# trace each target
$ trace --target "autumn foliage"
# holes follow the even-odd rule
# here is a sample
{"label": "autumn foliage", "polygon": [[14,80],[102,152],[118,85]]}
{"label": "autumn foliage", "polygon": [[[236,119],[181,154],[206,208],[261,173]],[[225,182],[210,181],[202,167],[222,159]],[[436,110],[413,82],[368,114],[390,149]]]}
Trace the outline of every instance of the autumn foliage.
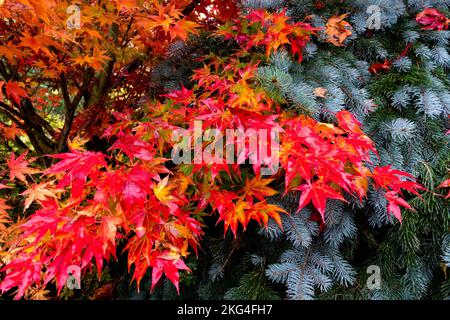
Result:
{"label": "autumn foliage", "polygon": [[[260,9],[242,15],[234,2],[200,1],[200,6],[189,9],[190,1],[81,1],[82,27],[68,30],[66,26],[66,1],[8,0],[0,8],[0,75],[0,110],[5,116],[0,124],[2,139],[17,146],[11,150],[2,167],[0,210],[0,257],[2,264],[0,289],[4,293],[16,288],[15,298],[30,297],[31,290],[43,290],[54,282],[59,293],[65,285],[68,277],[67,268],[74,265],[81,268],[81,277],[93,269],[100,275],[105,266],[117,259],[119,243],[127,257],[129,269],[138,285],[145,274],[151,271],[152,290],[164,274],[179,290],[180,270],[190,271],[185,259],[192,254],[200,255],[204,215],[212,215],[237,237],[254,220],[265,227],[271,218],[280,224],[280,215],[289,214],[269,200],[277,193],[301,192],[298,211],[307,206],[314,208],[316,217],[324,220],[327,199],[345,201],[348,196],[363,200],[371,184],[384,191],[388,202],[388,212],[401,221],[401,207],[412,209],[403,197],[405,191],[418,195],[422,188],[409,174],[387,167],[375,167],[370,158],[378,152],[354,115],[347,111],[336,112],[333,123],[319,122],[308,114],[298,114],[283,108],[289,101],[272,99],[265,91],[258,80],[257,70],[272,53],[284,50],[300,62],[305,44],[319,31],[306,22],[292,22],[285,12],[271,13]],[[269,177],[261,175],[261,166],[273,167],[273,156],[250,163],[253,154],[244,153],[239,164],[230,164],[223,161],[174,165],[170,155],[177,142],[171,139],[175,131],[182,129],[189,133],[190,151],[194,151],[195,126],[200,120],[203,130],[215,129],[224,134],[229,129],[245,131],[251,129],[280,133],[278,156],[281,168]],[[154,99],[142,99],[149,87],[149,72],[165,57],[172,44],[212,29],[210,36],[233,44],[234,50],[227,57],[205,52],[198,61],[202,64],[193,71],[189,88],[164,92]],[[341,46],[351,33],[344,15],[330,19],[326,30],[331,44]],[[54,108],[59,108],[64,121],[58,126],[51,125],[49,118]],[[90,149],[90,139],[96,135],[108,144],[104,150]],[[435,14],[430,12],[417,20],[434,27]],[[14,207],[21,208],[20,219],[13,222],[9,214]],[[212,144],[216,150],[224,151],[226,147],[205,141],[202,150]],[[258,147],[270,149],[272,141]],[[7,196],[16,192],[14,203]],[[204,17],[212,13],[207,24]]]}

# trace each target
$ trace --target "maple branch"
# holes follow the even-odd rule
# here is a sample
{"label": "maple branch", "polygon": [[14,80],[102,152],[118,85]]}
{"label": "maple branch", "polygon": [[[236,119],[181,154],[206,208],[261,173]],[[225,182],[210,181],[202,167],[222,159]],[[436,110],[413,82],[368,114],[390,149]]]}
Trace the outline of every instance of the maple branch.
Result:
{"label": "maple branch", "polygon": [[88,104],[89,105],[93,105],[98,103],[107,91],[110,78],[112,74],[115,62],[116,62],[116,58],[112,53],[110,56],[111,60],[109,60],[105,68],[104,72],[101,73],[98,83],[98,85],[94,88],[93,93]]}
{"label": "maple branch", "polygon": [[[108,90],[110,82],[111,77],[114,69],[114,65],[116,61],[116,57],[114,53],[108,51],[108,55],[110,58],[105,67],[99,78],[98,83],[93,89],[93,93],[90,97],[89,101],[87,104],[88,106],[97,104],[105,94]],[[113,24],[110,30],[110,33],[116,43],[118,40],[118,35],[119,29],[117,24]]]}
{"label": "maple branch", "polygon": [[3,60],[0,60],[1,64],[0,62],[0,73],[7,82],[8,80],[9,82],[10,78],[9,72],[8,72]]}
{"label": "maple branch", "polygon": [[26,115],[32,121],[39,126],[41,130],[44,129],[53,137],[56,133],[55,129],[44,119],[35,112],[33,105],[30,99],[28,97],[23,104],[22,102],[22,108],[21,109],[19,105],[19,110],[23,111],[21,115]]}
{"label": "maple branch", "polygon": [[182,14],[184,17],[188,16],[195,10],[197,6],[201,4],[202,3],[198,0],[194,0],[186,6],[184,10],[183,9]]}
{"label": "maple branch", "polygon": [[[38,135],[39,139],[47,145],[51,149],[54,144],[46,135],[43,130],[44,128],[51,136],[55,135],[55,131],[48,122],[36,113],[30,99],[28,98],[23,100],[24,102],[20,104],[13,100],[10,102],[18,109],[16,110],[11,106],[10,106],[0,101],[0,106],[9,118],[13,121],[20,126],[23,126],[26,133],[30,133],[31,135],[36,134]],[[25,121],[22,124],[20,120]],[[46,148],[49,153],[50,149]],[[34,148],[37,146],[33,144]],[[31,136],[30,139],[31,142]]]}
{"label": "maple branch", "polygon": [[66,110],[71,108],[72,106],[72,102],[70,101],[70,97],[68,91],[67,81],[65,75],[63,74],[62,73],[60,77],[61,83],[61,89]]}
{"label": "maple branch", "polygon": [[20,113],[10,106],[3,102],[0,102],[0,108],[1,106],[4,110],[13,115],[15,115],[15,116],[20,118]]}
{"label": "maple branch", "polygon": [[61,88],[64,101],[65,111],[65,115],[63,128],[60,136],[58,140],[58,152],[64,151],[66,144],[70,131],[74,118],[76,106],[72,102],[69,95],[68,91],[68,87],[66,78],[64,74],[61,74],[60,78],[61,80]]}
{"label": "maple branch", "polygon": [[83,83],[79,89],[78,93],[77,94],[74,98],[72,102],[72,104],[76,107],[78,107],[78,105],[83,97],[85,97],[88,92],[88,90],[87,90],[91,81],[93,77],[93,73],[88,71],[88,72],[85,73],[83,79]]}
{"label": "maple branch", "polygon": [[21,112],[21,118],[24,122],[23,128],[30,140],[37,153],[41,155],[51,153],[55,150],[55,145],[54,141],[50,140],[45,133],[44,129],[52,136],[54,136],[56,132],[50,125],[50,124],[36,113],[30,100],[25,98],[19,109]]}
{"label": "maple branch", "polygon": [[135,16],[134,14],[133,14],[130,19],[129,24],[128,22],[127,28],[122,39],[122,48],[126,47],[131,39],[131,36],[129,40],[128,38],[128,34],[130,30],[134,20]]}
{"label": "maple branch", "polygon": [[30,150],[28,146],[17,136],[16,135],[15,140],[16,144],[21,148],[26,150]]}
{"label": "maple branch", "polygon": [[71,129],[75,117],[75,113],[78,106],[90,83],[92,77],[92,73],[86,72],[84,76],[84,81],[76,96],[74,98],[72,102],[69,95],[68,90],[67,80],[64,74],[61,74],[61,87],[65,104],[65,114],[64,125],[60,136],[58,140],[58,152],[63,152],[66,148],[67,142]]}
{"label": "maple branch", "polygon": [[22,125],[22,123],[9,112],[8,110],[4,109],[3,110],[3,111],[8,117],[9,118],[15,123],[20,126]]}

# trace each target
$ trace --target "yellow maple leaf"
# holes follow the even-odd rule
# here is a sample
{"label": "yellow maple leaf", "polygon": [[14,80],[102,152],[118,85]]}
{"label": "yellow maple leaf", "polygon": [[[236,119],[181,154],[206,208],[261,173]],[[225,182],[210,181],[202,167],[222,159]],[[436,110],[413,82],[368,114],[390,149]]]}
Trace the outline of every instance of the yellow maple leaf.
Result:
{"label": "yellow maple leaf", "polygon": [[161,203],[166,204],[167,204],[175,199],[174,198],[171,194],[172,186],[168,186],[169,176],[167,176],[156,185],[153,190],[156,197]]}
{"label": "yellow maple leaf", "polygon": [[27,210],[34,201],[44,201],[49,197],[53,198],[57,198],[57,196],[48,188],[51,184],[51,182],[47,182],[47,183],[36,184],[31,186],[30,188],[20,194],[20,195],[24,196],[28,196],[27,197],[24,204],[24,212]]}

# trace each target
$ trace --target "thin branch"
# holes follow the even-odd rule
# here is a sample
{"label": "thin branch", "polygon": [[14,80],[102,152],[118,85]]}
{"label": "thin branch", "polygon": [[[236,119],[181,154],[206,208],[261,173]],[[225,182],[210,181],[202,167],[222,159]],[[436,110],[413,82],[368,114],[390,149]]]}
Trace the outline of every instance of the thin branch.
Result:
{"label": "thin branch", "polygon": [[17,117],[20,117],[21,116],[19,112],[12,107],[3,102],[0,101],[0,107],[1,107],[5,110],[14,115]]}
{"label": "thin branch", "polygon": [[200,1],[196,0],[195,0],[188,4],[182,12],[182,15],[186,17],[187,16],[188,16],[195,10],[198,5],[200,5]]}

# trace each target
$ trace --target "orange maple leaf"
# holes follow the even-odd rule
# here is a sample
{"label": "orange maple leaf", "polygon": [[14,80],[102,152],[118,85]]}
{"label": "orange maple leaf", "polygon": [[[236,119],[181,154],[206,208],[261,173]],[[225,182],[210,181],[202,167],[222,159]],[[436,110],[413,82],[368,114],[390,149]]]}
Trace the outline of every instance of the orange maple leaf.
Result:
{"label": "orange maple leaf", "polygon": [[36,184],[31,186],[30,188],[20,194],[20,195],[24,196],[28,196],[27,197],[24,204],[24,212],[27,210],[34,201],[38,201],[38,202],[47,200],[49,197],[57,199],[56,198],[58,197],[50,190],[49,189],[49,185],[51,185],[51,181],[46,183]]}
{"label": "orange maple leaf", "polygon": [[107,53],[104,51],[98,51],[100,50],[94,48],[94,52],[92,56],[86,56],[76,57],[72,59],[75,65],[80,65],[82,66],[87,65],[93,68],[97,72],[101,71],[106,62],[111,59],[109,56],[105,55]]}
{"label": "orange maple leaf", "polygon": [[[1,198],[0,199],[0,243],[5,241],[4,240],[5,234],[7,232],[7,228],[5,224],[12,222],[7,211],[8,210],[12,208],[6,204],[6,200]],[[0,253],[1,251],[1,246],[0,248]]]}
{"label": "orange maple leaf", "polygon": [[34,37],[29,34],[25,34],[22,38],[21,36],[21,41],[18,46],[20,48],[28,48],[32,50],[35,54],[38,54],[41,49],[47,56],[51,56],[51,54],[49,50],[45,46],[47,38],[44,36],[36,36]]}
{"label": "orange maple leaf", "polygon": [[348,22],[344,20],[348,14],[344,14],[339,16],[334,16],[329,19],[326,25],[326,33],[328,37],[327,41],[337,46],[343,46],[344,41],[350,36],[352,35],[351,26]]}
{"label": "orange maple leaf", "polygon": [[10,126],[4,126],[0,124],[0,131],[4,137],[8,140],[14,140],[16,136],[23,134],[22,130],[19,127],[18,129],[15,123],[14,123]]}
{"label": "orange maple leaf", "polygon": [[282,223],[280,213],[288,214],[284,209],[278,206],[273,204],[269,204],[264,201],[254,204],[247,213],[250,217],[266,227],[266,229],[268,225],[269,217],[272,217],[279,226],[282,227]]}
{"label": "orange maple leaf", "polygon": [[261,201],[262,201],[267,197],[277,194],[277,191],[267,186],[270,183],[275,179],[262,179],[261,176],[257,176],[252,179],[247,181],[243,189],[243,192],[244,190],[246,196],[252,196],[256,198]]}

